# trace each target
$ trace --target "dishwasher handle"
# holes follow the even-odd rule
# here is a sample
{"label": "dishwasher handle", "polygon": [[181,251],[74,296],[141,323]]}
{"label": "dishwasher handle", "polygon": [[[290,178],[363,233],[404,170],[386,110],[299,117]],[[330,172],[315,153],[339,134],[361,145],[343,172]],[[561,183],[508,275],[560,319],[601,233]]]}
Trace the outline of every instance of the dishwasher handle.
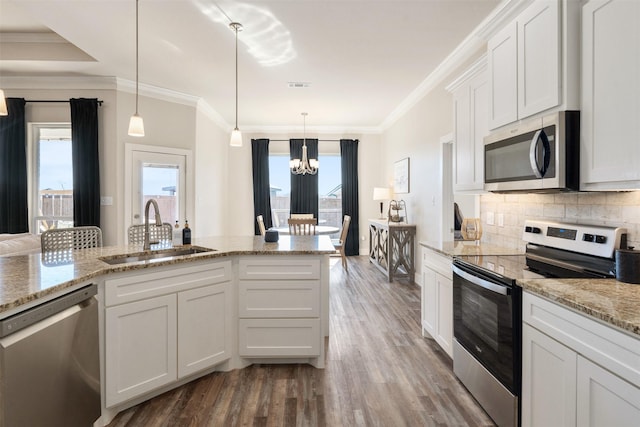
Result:
{"label": "dishwasher handle", "polygon": [[51,300],[4,319],[0,319],[0,338],[5,337],[36,323],[48,318],[69,308],[91,298],[97,294],[97,284],[91,284]]}

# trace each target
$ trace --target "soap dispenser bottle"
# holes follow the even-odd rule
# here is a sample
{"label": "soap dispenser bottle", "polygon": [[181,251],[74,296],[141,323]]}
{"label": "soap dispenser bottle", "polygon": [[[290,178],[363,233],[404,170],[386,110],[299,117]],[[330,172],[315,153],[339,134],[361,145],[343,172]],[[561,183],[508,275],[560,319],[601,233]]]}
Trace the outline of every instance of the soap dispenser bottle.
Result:
{"label": "soap dispenser bottle", "polygon": [[179,222],[180,221],[176,220],[175,225],[172,232],[172,242],[173,246],[178,246],[182,244],[182,235],[180,227]]}
{"label": "soap dispenser bottle", "polygon": [[185,220],[185,225],[182,231],[182,241],[183,245],[190,245],[191,243],[191,230],[189,227],[188,220]]}

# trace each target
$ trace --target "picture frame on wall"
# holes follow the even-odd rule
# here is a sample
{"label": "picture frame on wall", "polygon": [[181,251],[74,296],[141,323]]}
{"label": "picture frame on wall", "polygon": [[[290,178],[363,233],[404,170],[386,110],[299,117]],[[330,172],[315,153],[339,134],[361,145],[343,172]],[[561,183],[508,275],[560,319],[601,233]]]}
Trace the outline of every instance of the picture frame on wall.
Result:
{"label": "picture frame on wall", "polygon": [[410,163],[408,157],[398,161],[394,163],[394,193],[399,194],[406,193],[410,193]]}

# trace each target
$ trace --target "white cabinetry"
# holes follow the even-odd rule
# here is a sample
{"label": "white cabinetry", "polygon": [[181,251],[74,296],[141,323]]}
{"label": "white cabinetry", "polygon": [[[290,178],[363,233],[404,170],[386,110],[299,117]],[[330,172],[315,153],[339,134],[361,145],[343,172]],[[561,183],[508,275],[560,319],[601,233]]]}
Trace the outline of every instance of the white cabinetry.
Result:
{"label": "white cabinetry", "polygon": [[321,260],[317,257],[305,256],[295,257],[279,256],[263,257],[253,256],[239,259],[239,294],[238,298],[239,334],[239,356],[247,358],[306,358],[316,367],[322,367],[324,363],[324,343],[321,319],[323,295],[321,283]]}
{"label": "white cabinetry", "polygon": [[640,187],[640,82],[640,2],[625,0],[591,0],[583,7],[582,80],[581,133],[581,190],[636,189]]}
{"label": "white cabinetry", "polygon": [[488,41],[489,107],[489,128],[494,129],[555,107],[566,109],[578,109],[578,99],[579,2],[574,0],[537,0],[532,4]]}
{"label": "white cabinetry", "polygon": [[523,298],[523,367],[522,390],[522,426],[636,426],[640,415],[640,340],[554,303],[525,292]]}
{"label": "white cabinetry", "polygon": [[430,249],[423,247],[423,256],[421,306],[422,332],[423,336],[430,335],[451,358],[452,356],[453,324],[453,291],[452,280],[451,259]]}
{"label": "white cabinetry", "polygon": [[484,178],[484,149],[483,138],[488,134],[488,90],[486,64],[486,56],[483,56],[461,76],[448,86],[447,90],[453,92],[454,113],[454,180],[453,184],[455,192],[479,192],[483,190]]}
{"label": "white cabinetry", "polygon": [[230,283],[232,279],[231,261],[209,263],[176,268],[167,267],[116,276],[105,280],[105,378],[106,406],[110,407],[145,394],[198,371],[212,367],[230,357]]}

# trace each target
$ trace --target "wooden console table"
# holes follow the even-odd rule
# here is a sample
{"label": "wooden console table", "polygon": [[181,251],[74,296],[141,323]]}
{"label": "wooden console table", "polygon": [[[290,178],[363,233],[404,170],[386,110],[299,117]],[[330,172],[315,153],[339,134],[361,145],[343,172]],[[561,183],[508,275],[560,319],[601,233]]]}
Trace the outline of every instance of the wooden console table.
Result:
{"label": "wooden console table", "polygon": [[415,277],[415,256],[414,243],[416,232],[416,225],[400,223],[388,222],[385,220],[369,220],[369,230],[370,234],[369,245],[369,255],[370,261],[380,269],[388,278],[390,282],[396,277],[407,277],[413,284]]}

